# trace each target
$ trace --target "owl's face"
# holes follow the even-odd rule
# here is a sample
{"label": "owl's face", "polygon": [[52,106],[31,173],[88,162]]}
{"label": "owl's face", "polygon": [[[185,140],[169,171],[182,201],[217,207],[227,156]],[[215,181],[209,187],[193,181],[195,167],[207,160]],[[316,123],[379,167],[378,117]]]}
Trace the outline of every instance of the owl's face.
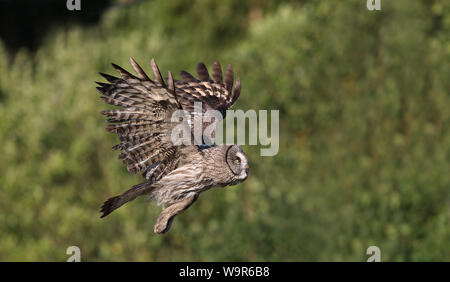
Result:
{"label": "owl's face", "polygon": [[228,149],[226,153],[226,161],[230,169],[234,176],[233,184],[235,184],[244,181],[248,177],[249,169],[249,165],[248,158],[242,150],[240,146],[236,145],[231,145]]}

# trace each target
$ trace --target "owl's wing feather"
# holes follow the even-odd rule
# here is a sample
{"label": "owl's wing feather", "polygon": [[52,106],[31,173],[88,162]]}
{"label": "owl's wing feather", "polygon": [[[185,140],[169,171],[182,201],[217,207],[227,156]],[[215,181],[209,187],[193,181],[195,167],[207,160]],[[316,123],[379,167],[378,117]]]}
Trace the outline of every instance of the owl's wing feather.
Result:
{"label": "owl's wing feather", "polygon": [[[231,65],[228,65],[225,74],[225,81],[223,78],[222,69],[220,64],[217,60],[213,65],[212,80],[206,67],[202,62],[197,65],[198,79],[185,71],[181,71],[182,81],[175,81],[175,93],[176,97],[183,109],[191,114],[191,124],[199,114],[204,114],[209,110],[218,110],[224,119],[227,110],[231,107],[239,97],[241,89],[241,83],[239,77],[233,90],[233,85],[234,75]],[[203,131],[214,122],[214,129],[217,122],[214,118],[209,122],[203,121]],[[195,113],[195,102],[202,102],[202,113]],[[202,140],[196,140],[197,144],[205,144],[205,135]],[[213,131],[210,142],[214,143],[215,132]],[[194,127],[191,125],[191,131],[194,135]]]}
{"label": "owl's wing feather", "polygon": [[169,71],[168,84],[166,85],[155,62],[152,58],[151,64],[154,75],[154,81],[150,79],[140,66],[130,57],[131,64],[136,73],[137,77],[114,63],[113,67],[120,73],[120,78],[106,74],[100,73],[109,83],[99,83],[98,91],[103,95],[101,99],[106,103],[124,108],[105,110],[101,112],[108,117],[107,131],[118,134],[120,142],[112,148],[121,150],[119,157],[127,166],[128,171],[132,173],[143,172],[145,177],[152,181],[156,181],[175,168],[178,161],[184,155],[198,150],[197,146],[174,145],[171,140],[171,131],[178,123],[172,122],[171,117],[174,111],[182,109],[175,95],[175,83]]}

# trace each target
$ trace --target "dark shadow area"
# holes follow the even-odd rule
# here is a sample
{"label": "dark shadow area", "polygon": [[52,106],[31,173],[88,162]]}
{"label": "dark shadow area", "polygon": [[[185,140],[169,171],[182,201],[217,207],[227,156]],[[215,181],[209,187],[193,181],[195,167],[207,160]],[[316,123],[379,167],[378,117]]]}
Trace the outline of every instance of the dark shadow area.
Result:
{"label": "dark shadow area", "polygon": [[71,11],[67,9],[66,0],[19,0],[0,0],[0,38],[5,44],[10,54],[14,54],[19,48],[25,47],[31,51],[35,51],[39,46],[48,31],[53,27],[67,27],[74,24],[85,25],[97,24],[102,14],[111,4],[112,0],[97,0],[93,1],[85,0],[81,0],[81,10],[75,10]]}
{"label": "dark shadow area", "polygon": [[1,87],[0,89],[0,103],[2,103],[6,98],[6,94],[3,92],[2,91]]}

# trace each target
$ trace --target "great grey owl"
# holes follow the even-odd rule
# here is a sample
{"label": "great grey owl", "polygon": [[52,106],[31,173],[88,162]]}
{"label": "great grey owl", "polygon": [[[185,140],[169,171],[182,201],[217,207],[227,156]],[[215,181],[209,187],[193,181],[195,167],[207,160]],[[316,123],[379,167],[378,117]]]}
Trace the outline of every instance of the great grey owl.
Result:
{"label": "great grey owl", "polygon": [[[103,218],[119,207],[141,195],[147,195],[164,208],[155,225],[154,232],[159,233],[167,232],[175,215],[189,207],[198,197],[200,193],[214,186],[222,187],[236,184],[243,181],[248,177],[249,161],[239,145],[205,146],[205,136],[195,143],[175,145],[171,138],[171,131],[179,124],[172,119],[173,112],[183,110],[189,113],[191,117],[198,116],[194,109],[194,103],[202,101],[202,113],[213,108],[225,116],[226,110],[231,107],[239,96],[241,88],[239,77],[233,89],[233,72],[231,66],[227,66],[224,82],[220,64],[216,61],[213,66],[213,78],[211,79],[204,64],[200,62],[197,67],[198,79],[185,71],[181,71],[182,81],[175,80],[169,71],[166,84],[155,61],[151,59],[151,65],[154,75],[154,80],[150,79],[140,66],[130,57],[131,64],[137,75],[133,75],[117,65],[113,64],[121,78],[100,73],[109,83],[96,82],[101,86],[96,89],[102,94],[101,99],[108,104],[122,107],[122,109],[110,109],[101,112],[108,117],[107,131],[117,133],[120,143],[112,148],[120,151],[119,157],[127,166],[128,171],[132,173],[142,172],[147,181],[133,187],[119,196],[108,199],[101,208]],[[193,126],[189,118],[189,133],[193,142]],[[209,142],[214,141],[214,131],[211,135]],[[204,123],[204,128],[209,123]]]}

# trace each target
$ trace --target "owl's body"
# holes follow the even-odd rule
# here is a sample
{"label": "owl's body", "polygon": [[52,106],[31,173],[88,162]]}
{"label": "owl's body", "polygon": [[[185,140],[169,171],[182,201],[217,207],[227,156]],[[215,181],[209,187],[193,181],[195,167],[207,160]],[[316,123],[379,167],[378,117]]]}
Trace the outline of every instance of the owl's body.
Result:
{"label": "owl's body", "polygon": [[[248,175],[249,165],[248,160],[240,147],[235,145],[203,146],[197,143],[187,145],[183,144],[175,145],[172,139],[172,132],[177,124],[172,121],[172,115],[178,110],[186,110],[191,117],[200,116],[194,112],[193,103],[202,102],[205,106],[204,110],[215,109],[225,114],[225,110],[233,104],[239,95],[240,89],[240,79],[233,90],[233,75],[230,65],[227,70],[223,84],[220,64],[214,63],[213,81],[202,63],[198,65],[199,81],[187,72],[182,72],[183,81],[174,81],[170,71],[167,86],[162,78],[156,63],[152,59],[152,67],[156,81],[151,80],[134,60],[129,59],[138,76],[134,76],[118,66],[113,64],[120,74],[121,78],[102,74],[111,84],[99,83],[98,91],[103,95],[102,100],[110,104],[123,107],[125,110],[107,110],[102,112],[109,117],[108,131],[117,133],[121,142],[112,148],[121,150],[120,157],[131,173],[142,172],[147,181],[133,187],[119,196],[108,199],[101,208],[102,218],[116,209],[139,196],[146,195],[160,205],[166,206],[157,221],[154,231],[159,234],[167,231],[174,216],[188,207],[197,199],[200,193],[213,187],[220,187],[236,184],[245,180]],[[202,134],[202,140],[195,140],[192,133],[191,142],[214,141],[214,133],[207,138]],[[189,122],[190,131],[193,132],[193,127]]]}
{"label": "owl's body", "polygon": [[227,150],[232,147],[225,144],[211,148],[205,149],[193,155],[188,159],[180,161],[180,166],[174,170],[157,182],[152,185],[152,190],[150,193],[150,197],[155,199],[158,204],[170,205],[200,193],[212,187],[223,187],[229,185],[233,185],[234,181],[242,181],[246,179],[248,174],[248,162],[243,158],[241,162],[242,169],[242,173],[236,177],[229,169],[222,169],[228,167],[225,156]]}

